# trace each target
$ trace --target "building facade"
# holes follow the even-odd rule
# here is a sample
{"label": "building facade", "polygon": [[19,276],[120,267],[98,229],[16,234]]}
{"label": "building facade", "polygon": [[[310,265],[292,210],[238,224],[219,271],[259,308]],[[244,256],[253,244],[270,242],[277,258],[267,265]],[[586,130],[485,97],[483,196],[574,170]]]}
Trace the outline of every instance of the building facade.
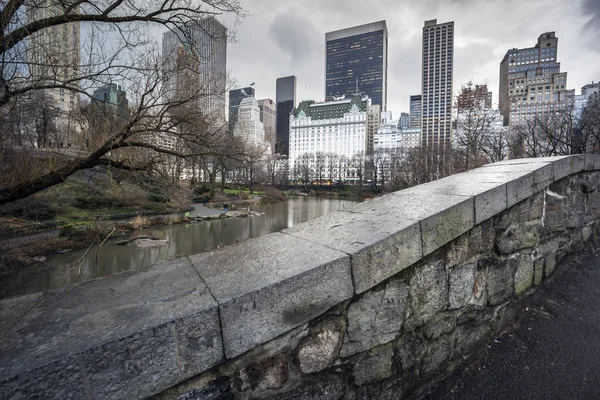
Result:
{"label": "building facade", "polygon": [[177,87],[173,72],[178,70],[177,64],[178,54],[182,44],[189,50],[196,62],[194,67],[197,74],[198,96],[197,102],[200,113],[211,118],[218,123],[225,121],[227,73],[226,66],[227,42],[227,28],[215,18],[210,16],[186,24],[180,28],[163,33],[163,68],[165,75],[164,90],[169,93],[176,93]]}
{"label": "building facade", "polygon": [[350,97],[358,92],[369,97],[374,105],[379,105],[382,111],[387,110],[387,82],[388,34],[386,21],[377,22],[326,33],[325,92],[326,99],[337,98],[344,96]]}
{"label": "building facade", "polygon": [[374,139],[374,148],[376,152],[383,152],[388,155],[390,161],[404,159],[410,150],[421,146],[421,137],[419,128],[401,128],[399,124],[399,120],[393,119],[383,120]]}
{"label": "building facade", "polygon": [[296,90],[297,80],[295,76],[289,76],[276,79],[276,127],[275,150],[276,153],[282,155],[289,155],[290,116],[295,107],[296,101]]}
{"label": "building facade", "polygon": [[[319,163],[328,163],[335,159],[336,165],[336,175],[344,180],[357,180],[357,168],[363,168],[353,164],[353,160],[360,158],[364,161],[367,139],[367,126],[368,116],[367,109],[370,104],[370,99],[356,95],[347,99],[316,103],[312,101],[302,101],[290,117],[290,151],[289,160],[291,173],[297,178],[303,168],[311,171],[310,175],[314,177],[317,173]],[[322,158],[327,156],[328,162]]]}
{"label": "building facade", "polygon": [[410,116],[408,113],[402,112],[400,117],[398,121],[399,128],[401,129],[405,129],[410,128]]}
{"label": "building facade", "polygon": [[511,131],[519,129],[538,115],[551,115],[566,107],[573,107],[575,96],[574,90],[567,90],[567,73],[560,70],[560,64],[557,59],[558,39],[553,32],[547,32],[539,36],[536,46],[521,49],[515,48],[508,50],[500,65],[499,106],[505,125],[509,126]]}
{"label": "building facade", "polygon": [[245,87],[247,88],[235,89],[229,91],[229,95],[228,114],[229,114],[228,127],[230,133],[233,134],[238,117],[238,108],[241,102],[244,98],[251,97],[255,97],[255,91],[253,87]]}
{"label": "building facade", "polygon": [[421,128],[422,104],[422,95],[410,95],[410,128]]}
{"label": "building facade", "polygon": [[366,142],[365,146],[367,154],[372,154],[374,150],[374,137],[379,127],[381,120],[381,106],[378,104],[367,104],[367,133]]}
{"label": "building facade", "polygon": [[260,119],[263,124],[264,128],[265,136],[265,141],[269,144],[272,151],[275,150],[276,128],[277,113],[276,104],[272,99],[262,99],[258,100],[258,104],[260,112]]}
{"label": "building facade", "polygon": [[93,95],[94,103],[101,107],[107,113],[124,117],[128,112],[128,101],[125,90],[123,90],[121,86],[116,84],[109,84],[94,90]]}
{"label": "building facade", "polygon": [[453,86],[454,22],[442,23],[438,24],[436,20],[430,20],[425,22],[423,30],[422,53],[422,107],[421,122],[422,144],[429,147],[435,147],[450,143],[452,128]]}
{"label": "building facade", "polygon": [[[67,82],[79,76],[80,62],[80,22],[72,22],[45,28],[31,35],[27,43],[27,62],[29,77],[32,85],[60,84],[65,83],[73,87],[79,87],[76,78],[74,82]],[[74,119],[74,112],[80,110],[80,97],[78,91],[61,88],[43,89],[43,106],[48,107],[55,118],[57,136],[52,140],[48,139],[45,143],[38,142],[39,147],[69,147],[74,143],[79,132]],[[60,3],[47,0],[42,0],[25,9],[26,17],[29,23],[63,14],[64,11]]]}
{"label": "building facade", "polygon": [[242,139],[246,144],[258,149],[261,151],[262,155],[270,154],[270,147],[265,141],[264,130],[264,126],[260,119],[260,111],[257,100],[253,97],[246,97],[241,100],[238,109],[238,117],[234,132],[234,136]]}

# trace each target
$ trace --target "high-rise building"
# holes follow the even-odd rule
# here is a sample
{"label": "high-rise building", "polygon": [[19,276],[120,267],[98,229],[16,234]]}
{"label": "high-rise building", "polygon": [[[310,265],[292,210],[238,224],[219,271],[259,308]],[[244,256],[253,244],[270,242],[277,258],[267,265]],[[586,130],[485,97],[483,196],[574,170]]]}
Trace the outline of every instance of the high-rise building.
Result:
{"label": "high-rise building", "polygon": [[419,128],[420,130],[421,125],[422,105],[422,95],[410,95],[410,128]]}
{"label": "high-rise building", "polygon": [[325,98],[337,98],[343,96],[351,96],[357,93],[357,86],[360,94],[367,95],[371,100],[373,105],[380,105],[381,111],[387,111],[387,77],[388,35],[386,21],[381,21],[326,33]]}
{"label": "high-rise building", "polygon": [[238,117],[238,108],[241,102],[244,98],[251,97],[255,97],[255,91],[253,87],[244,87],[246,88],[235,89],[229,91],[229,104],[228,108],[229,114],[229,119],[228,124],[230,133],[233,134]]}
{"label": "high-rise building", "polygon": [[270,144],[271,149],[275,151],[275,142],[276,134],[275,136],[276,126],[276,115],[277,115],[275,102],[271,99],[262,99],[258,101],[260,113],[260,120],[263,124],[265,133],[265,141]]}
{"label": "high-rise building", "polygon": [[234,136],[242,138],[246,144],[252,145],[258,148],[266,154],[271,152],[264,140],[264,128],[263,124],[260,120],[260,112],[257,100],[253,97],[246,97],[241,100],[238,109],[238,120],[235,126],[234,132]]}
{"label": "high-rise building", "polygon": [[405,129],[410,128],[410,116],[408,113],[402,112],[400,117],[398,120],[398,127],[401,129]]}
{"label": "high-rise building", "polygon": [[93,93],[93,100],[95,104],[101,107],[104,112],[123,117],[127,115],[128,101],[125,90],[122,89],[121,86],[113,83],[113,84],[106,85],[96,89]]}
{"label": "high-rise building", "polygon": [[557,59],[558,38],[555,36],[555,32],[546,32],[539,36],[537,42],[534,47],[520,49],[514,48],[507,51],[500,65],[499,106],[503,119],[504,124],[509,126],[511,130],[517,129],[540,114],[550,115],[565,107],[572,107],[574,100],[574,90],[567,90],[567,72],[560,72],[560,64]]}
{"label": "high-rise building", "polygon": [[423,30],[422,67],[422,116],[421,123],[422,145],[436,147],[450,142],[452,129],[453,71],[454,22],[439,23],[434,19],[425,22]]}
{"label": "high-rise building", "polygon": [[367,154],[372,154],[374,150],[374,137],[379,127],[381,119],[381,106],[378,104],[367,104],[366,110],[367,112],[367,131],[365,147]]}
{"label": "high-rise building", "polygon": [[295,76],[290,76],[286,77],[278,78],[276,82],[276,106],[277,117],[276,126],[275,153],[283,155],[289,155],[290,116],[290,113],[294,110],[296,102],[296,87],[297,81]]}
{"label": "high-rise building", "polygon": [[177,92],[176,81],[172,75],[177,70],[178,54],[182,44],[188,49],[196,61],[195,69],[197,73],[198,91],[198,106],[201,113],[212,118],[216,121],[225,121],[226,89],[226,80],[227,76],[226,65],[227,39],[227,28],[215,18],[211,16],[190,22],[177,29],[163,33],[163,65],[165,76],[164,90],[168,93]]}
{"label": "high-rise building", "polygon": [[[79,76],[80,60],[80,22],[71,22],[45,28],[31,35],[27,44],[27,53],[29,73],[29,78],[34,86],[43,86],[47,84],[58,84],[69,81]],[[67,132],[61,140],[62,143],[39,143],[40,146],[56,145],[60,146],[70,144],[73,139],[72,134],[76,134],[71,113],[80,109],[80,97],[78,91],[61,88],[43,89],[46,105],[51,107],[56,113],[57,130],[61,132]],[[26,17],[30,23],[63,14],[64,10],[60,3],[47,0],[42,0],[26,8]],[[68,82],[69,86],[76,86],[78,83]]]}

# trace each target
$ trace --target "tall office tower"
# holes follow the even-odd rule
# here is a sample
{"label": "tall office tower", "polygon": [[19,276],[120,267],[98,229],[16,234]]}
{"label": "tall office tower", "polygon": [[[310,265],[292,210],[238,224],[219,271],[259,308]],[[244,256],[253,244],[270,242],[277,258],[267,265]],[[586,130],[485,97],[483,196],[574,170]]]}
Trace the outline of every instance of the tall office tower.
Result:
{"label": "tall office tower", "polygon": [[574,90],[566,90],[567,80],[567,72],[560,72],[560,64],[557,60],[558,39],[553,32],[546,32],[539,36],[537,43],[534,47],[520,49],[514,48],[507,51],[500,65],[499,106],[503,119],[504,125],[508,125],[512,131],[517,129],[528,121],[539,115],[549,115],[567,106],[571,106],[574,100]]}
{"label": "tall office tower", "polygon": [[260,120],[260,112],[257,100],[253,97],[246,97],[241,100],[238,109],[238,121],[236,124],[234,131],[234,136],[242,138],[246,143],[257,147],[266,154],[270,152],[264,139],[264,128],[263,124]]}
{"label": "tall office tower", "polygon": [[398,120],[398,127],[401,129],[406,129],[410,127],[410,115],[407,113],[402,112],[400,117]]}
{"label": "tall office tower", "polygon": [[260,113],[260,120],[263,124],[265,133],[265,141],[270,144],[271,149],[275,151],[275,143],[276,119],[276,115],[277,115],[275,102],[271,99],[262,99],[258,101]]}
{"label": "tall office tower", "polygon": [[365,149],[367,154],[372,154],[374,150],[374,137],[378,129],[381,122],[381,106],[378,104],[367,104],[366,110],[367,112],[367,132],[365,145]]}
{"label": "tall office tower", "polygon": [[297,81],[295,76],[290,76],[286,77],[278,78],[276,82],[276,104],[277,112],[275,153],[282,155],[289,155],[290,113],[294,110],[296,102],[296,87]]}
{"label": "tall office tower", "polygon": [[227,28],[212,16],[190,22],[177,29],[163,33],[163,65],[165,76],[164,88],[166,92],[173,92],[177,90],[175,81],[171,75],[176,69],[179,49],[182,44],[188,48],[197,62],[195,68],[197,74],[198,90],[201,94],[198,98],[198,106],[201,113],[210,117],[215,121],[225,121],[227,71],[226,70]]}
{"label": "tall office tower", "polygon": [[229,119],[228,123],[229,129],[229,133],[233,134],[238,118],[238,108],[242,100],[247,97],[255,97],[255,91],[253,87],[248,87],[244,88],[236,89],[229,91],[229,104],[228,108],[229,112]]}
{"label": "tall office tower", "polygon": [[387,77],[388,35],[386,20],[326,33],[325,98],[332,98],[344,96],[349,97],[357,93],[357,86],[359,94],[366,94],[372,101],[372,105],[381,105],[381,111],[387,111]]}
{"label": "tall office tower", "polygon": [[[27,52],[29,72],[29,77],[33,84],[40,86],[64,82],[79,76],[80,60],[80,22],[72,22],[43,29],[31,35],[27,45]],[[58,112],[57,120],[60,130],[69,129],[70,113],[80,109],[79,92],[62,88],[44,89],[46,100]],[[47,0],[41,0],[31,7],[26,8],[26,17],[29,22],[33,22],[63,14],[64,10],[60,3]],[[39,143],[43,146],[50,145],[49,143]]]}
{"label": "tall office tower", "polygon": [[421,128],[422,104],[422,95],[410,95],[410,128]]}
{"label": "tall office tower", "polygon": [[438,24],[436,19],[425,22],[423,30],[423,45],[422,54],[423,58],[422,71],[422,119],[421,123],[422,145],[436,147],[450,142],[452,127],[453,68],[454,22]]}

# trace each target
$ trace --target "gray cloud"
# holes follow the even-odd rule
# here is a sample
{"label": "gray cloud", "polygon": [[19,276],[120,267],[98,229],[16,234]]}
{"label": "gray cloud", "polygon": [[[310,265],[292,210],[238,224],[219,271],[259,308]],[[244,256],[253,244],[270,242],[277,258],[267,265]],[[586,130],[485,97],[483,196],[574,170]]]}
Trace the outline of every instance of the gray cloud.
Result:
{"label": "gray cloud", "polygon": [[588,35],[587,41],[591,48],[595,49],[596,51],[600,51],[600,42],[598,39],[598,35],[600,35],[600,0],[582,0],[582,12],[584,16],[590,18],[588,22],[584,25],[584,32]]}
{"label": "gray cloud", "polygon": [[289,55],[291,58],[291,64],[296,65],[300,65],[314,62],[314,57],[323,45],[323,38],[315,28],[311,20],[306,17],[289,13],[284,13],[276,16],[270,25],[269,36],[278,47],[282,53]]}

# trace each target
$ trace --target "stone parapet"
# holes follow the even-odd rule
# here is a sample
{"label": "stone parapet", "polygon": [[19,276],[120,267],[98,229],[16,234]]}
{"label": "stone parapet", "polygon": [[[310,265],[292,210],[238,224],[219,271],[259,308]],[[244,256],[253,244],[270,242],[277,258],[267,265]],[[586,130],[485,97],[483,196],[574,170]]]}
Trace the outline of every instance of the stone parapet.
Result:
{"label": "stone parapet", "polygon": [[515,317],[519,300],[550,276],[559,260],[594,234],[600,214],[600,156],[584,155],[533,159],[507,160],[361,203],[287,230],[217,250],[167,262],[140,273],[124,273],[61,290],[0,300],[0,399],[44,398],[135,399],[160,394],[159,398],[204,399],[213,396],[295,398],[365,398],[395,394],[397,399],[408,390],[424,390],[478,344],[499,333]]}

